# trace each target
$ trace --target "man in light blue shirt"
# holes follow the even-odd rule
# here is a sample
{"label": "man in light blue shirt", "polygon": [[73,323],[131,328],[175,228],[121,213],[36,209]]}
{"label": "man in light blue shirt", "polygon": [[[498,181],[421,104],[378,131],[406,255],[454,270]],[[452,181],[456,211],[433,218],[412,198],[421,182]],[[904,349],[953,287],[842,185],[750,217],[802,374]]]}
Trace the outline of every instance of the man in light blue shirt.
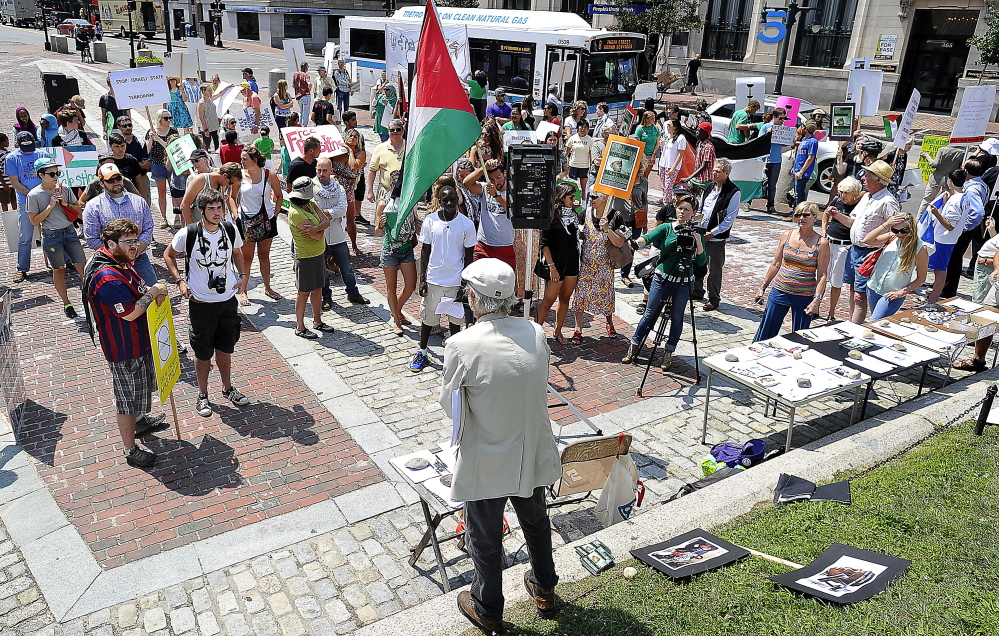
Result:
{"label": "man in light blue shirt", "polygon": [[816,125],[814,121],[810,121],[805,124],[804,131],[804,136],[797,148],[793,170],[793,175],[795,179],[795,191],[796,195],[795,206],[807,200],[807,185],[815,166],[818,143],[814,136]]}
{"label": "man in light blue shirt", "polygon": [[979,159],[971,158],[963,165],[969,179],[964,183],[963,196],[961,201],[962,213],[970,207],[970,212],[962,233],[956,242],[947,269],[946,282],[941,292],[941,298],[950,298],[956,296],[963,268],[964,255],[984,217],[985,211],[985,204],[990,194],[988,186],[981,178],[987,168]]}
{"label": "man in light blue shirt", "polygon": [[106,191],[87,202],[83,215],[84,229],[87,243],[93,250],[102,247],[101,231],[111,221],[120,218],[128,218],[135,222],[140,229],[139,236],[139,255],[133,263],[134,267],[148,286],[156,285],[157,277],[146,250],[153,239],[153,222],[150,208],[140,196],[125,191],[122,176],[115,163],[108,163],[100,166],[97,177]]}
{"label": "man in light blue shirt", "polygon": [[9,153],[4,163],[3,173],[7,176],[16,192],[18,213],[19,236],[18,243],[17,269],[12,282],[19,283],[25,280],[30,269],[32,241],[35,227],[31,222],[26,206],[28,193],[35,187],[41,184],[41,179],[34,170],[35,161],[47,155],[35,150],[35,138],[30,132],[22,131],[17,133],[15,140],[18,149]]}

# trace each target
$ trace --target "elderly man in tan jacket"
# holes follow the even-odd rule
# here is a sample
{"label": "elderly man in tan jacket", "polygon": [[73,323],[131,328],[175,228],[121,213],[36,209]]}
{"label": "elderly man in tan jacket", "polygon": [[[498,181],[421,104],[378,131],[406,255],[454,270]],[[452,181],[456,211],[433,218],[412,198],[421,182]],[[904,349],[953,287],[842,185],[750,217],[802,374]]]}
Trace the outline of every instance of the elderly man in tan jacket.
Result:
{"label": "elderly man in tan jacket", "polygon": [[541,325],[507,315],[515,300],[515,271],[500,259],[486,258],[467,266],[461,274],[468,292],[469,304],[477,319],[476,325],[447,339],[444,356],[444,372],[440,403],[450,415],[453,391],[461,391],[463,409],[451,498],[465,503],[466,545],[476,571],[470,590],[458,594],[458,610],[484,633],[503,632],[502,557],[503,512],[508,498],[513,506],[523,530],[533,569],[525,573],[525,586],[535,601],[542,616],[549,618],[555,614],[554,588],[558,581],[552,555],[551,527],[546,511],[544,488],[561,478],[561,466],[548,415],[547,390],[550,351]]}

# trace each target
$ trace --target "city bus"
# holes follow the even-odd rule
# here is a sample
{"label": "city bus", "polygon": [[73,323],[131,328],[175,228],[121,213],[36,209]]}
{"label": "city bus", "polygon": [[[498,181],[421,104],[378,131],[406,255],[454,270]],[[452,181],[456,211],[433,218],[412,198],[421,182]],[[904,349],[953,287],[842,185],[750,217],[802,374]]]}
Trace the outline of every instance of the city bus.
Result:
{"label": "city bus", "polygon": [[[619,111],[630,102],[636,86],[649,75],[649,62],[646,56],[646,35],[638,33],[613,32],[594,28],[578,15],[558,12],[445,8],[439,8],[438,13],[444,26],[464,24],[468,34],[471,68],[486,72],[490,98],[496,88],[505,88],[510,102],[521,100],[530,90],[540,107],[546,98],[553,62],[574,61],[574,73],[562,86],[562,99],[567,103],[578,100],[586,101],[592,114],[598,102],[607,102],[613,111]],[[413,6],[397,10],[391,18],[371,17],[346,17],[341,20],[340,50],[345,60],[356,64],[360,99],[370,100],[370,89],[378,82],[385,67],[385,24],[421,25],[425,7]]]}
{"label": "city bus", "polygon": [[[132,13],[132,29],[136,35],[141,34],[149,37],[165,31],[164,26],[163,4],[162,0],[139,0],[136,4],[136,8]],[[106,35],[117,35],[123,39],[129,36],[129,13],[127,0],[96,0],[103,30]]]}

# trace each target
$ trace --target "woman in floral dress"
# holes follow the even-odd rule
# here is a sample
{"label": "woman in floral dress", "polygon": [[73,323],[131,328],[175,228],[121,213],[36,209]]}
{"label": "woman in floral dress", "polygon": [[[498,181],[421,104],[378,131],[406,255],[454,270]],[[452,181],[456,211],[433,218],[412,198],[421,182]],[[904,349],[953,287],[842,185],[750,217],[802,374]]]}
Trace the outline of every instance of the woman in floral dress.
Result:
{"label": "woman in floral dress", "polygon": [[618,336],[612,322],[615,307],[614,268],[610,261],[607,249],[609,241],[619,247],[623,246],[627,239],[626,235],[611,229],[608,224],[605,214],[607,195],[592,192],[589,197],[591,203],[586,209],[584,226],[581,230],[585,236],[580,256],[580,267],[576,290],[572,299],[571,308],[574,312],[576,330],[571,339],[572,344],[582,344],[583,313],[605,316],[607,333],[611,337]]}
{"label": "woman in floral dress", "polygon": [[188,134],[193,126],[193,122],[189,111],[186,105],[183,93],[180,87],[180,79],[172,77],[168,79],[171,100],[165,106],[172,116],[173,120],[172,125],[179,130],[181,135]]}

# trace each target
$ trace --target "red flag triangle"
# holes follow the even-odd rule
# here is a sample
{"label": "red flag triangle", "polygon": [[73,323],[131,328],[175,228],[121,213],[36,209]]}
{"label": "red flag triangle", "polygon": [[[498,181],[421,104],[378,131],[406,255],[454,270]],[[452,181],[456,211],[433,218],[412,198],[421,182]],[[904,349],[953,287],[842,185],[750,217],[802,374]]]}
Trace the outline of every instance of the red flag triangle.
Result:
{"label": "red flag triangle", "polygon": [[437,12],[432,0],[428,0],[423,27],[418,46],[416,68],[417,79],[413,101],[413,108],[427,107],[460,110],[474,113],[464,89],[455,72],[443,34]]}

